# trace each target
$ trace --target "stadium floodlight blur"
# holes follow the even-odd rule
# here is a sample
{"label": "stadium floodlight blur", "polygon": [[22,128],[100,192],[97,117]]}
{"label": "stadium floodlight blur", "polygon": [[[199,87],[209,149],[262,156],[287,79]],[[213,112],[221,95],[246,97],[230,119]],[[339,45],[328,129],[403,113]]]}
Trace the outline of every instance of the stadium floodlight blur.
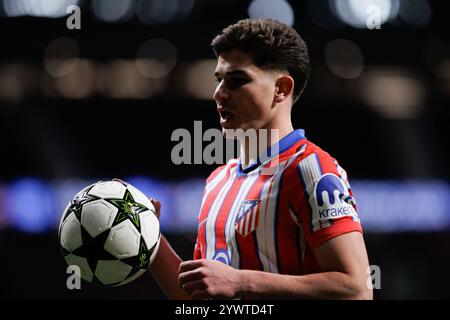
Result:
{"label": "stadium floodlight blur", "polygon": [[195,0],[139,0],[136,11],[138,19],[143,23],[153,25],[172,23],[181,21],[187,18],[192,12],[195,6]]}
{"label": "stadium floodlight blur", "polygon": [[[77,63],[73,71],[63,77],[59,77],[54,79],[55,88],[59,95],[67,99],[82,99],[87,98],[93,95],[95,90],[95,82],[94,65],[92,61],[85,59],[80,59]],[[67,63],[70,64],[70,60],[69,59]]]}
{"label": "stadium floodlight blur", "polygon": [[71,5],[79,5],[79,0],[60,0],[56,1],[52,0],[3,0],[3,6],[4,14],[9,17],[30,16],[40,17],[55,18],[59,18],[67,15],[66,9]]}
{"label": "stadium floodlight blur", "polygon": [[[328,6],[334,16],[346,24],[356,28],[367,28],[367,20],[369,15],[374,14],[379,14],[379,21],[381,25],[388,22],[403,23],[417,27],[423,27],[427,26],[430,20],[431,14],[430,6],[427,0],[328,0]],[[321,19],[316,17],[315,20],[320,23]],[[317,4],[311,7],[316,8]]]}
{"label": "stadium floodlight blur", "polygon": [[216,83],[213,76],[215,67],[218,62],[214,59],[203,59],[185,66],[182,68],[184,72],[180,72],[180,78],[182,79],[180,82],[180,88],[186,95],[191,96],[198,99],[211,100],[213,99],[213,94],[216,88]]}
{"label": "stadium floodlight blur", "polygon": [[172,43],[164,39],[149,39],[140,46],[137,53],[136,67],[139,73],[140,73],[145,77],[156,79],[167,76],[174,68],[177,62],[177,49]]}
{"label": "stadium floodlight blur", "polygon": [[278,20],[290,26],[293,26],[295,18],[293,10],[291,6],[288,1],[282,0],[253,0],[250,4],[248,8],[248,14],[250,18],[269,18]]}
{"label": "stadium floodlight blur", "polygon": [[24,178],[12,183],[3,196],[4,202],[4,207],[0,211],[8,214],[8,221],[20,231],[36,233],[37,232],[44,232],[51,229],[54,225],[54,192],[49,185],[37,180]]}
{"label": "stadium floodlight blur", "polygon": [[367,71],[362,75],[358,91],[363,102],[367,105],[371,107],[386,118],[393,119],[412,119],[417,117],[423,109],[425,103],[426,93],[425,87],[418,77],[410,71],[399,68],[385,68],[379,67]]}
{"label": "stadium floodlight blur", "polygon": [[313,23],[317,26],[323,29],[328,30],[336,30],[344,27],[345,25],[341,20],[336,17],[332,11],[328,0],[320,0],[322,1],[314,0],[308,0],[308,13]]}
{"label": "stadium floodlight blur", "polygon": [[379,13],[379,21],[381,25],[395,18],[398,14],[400,4],[398,0],[330,0],[329,5],[332,11],[335,15],[337,17],[347,24],[355,28],[367,28],[367,23],[368,15],[373,11]]}
{"label": "stadium floodlight blur", "polygon": [[122,22],[127,21],[133,17],[136,4],[135,0],[95,0],[91,2],[93,14],[100,20],[106,22]]}
{"label": "stadium floodlight blur", "polygon": [[62,37],[56,39],[49,43],[44,53],[44,64],[45,68],[49,75],[56,77],[62,77],[67,75],[74,71],[77,65],[79,56],[79,47],[77,42],[72,38],[66,37]]}
{"label": "stadium floodlight blur", "polygon": [[18,103],[32,91],[34,90],[36,85],[35,80],[39,74],[39,72],[35,66],[29,63],[8,63],[0,66],[0,100]]}
{"label": "stadium floodlight blur", "polygon": [[131,20],[135,15],[140,22],[147,24],[164,24],[178,22],[184,20],[191,14],[195,4],[195,0],[94,0],[92,3],[92,11],[97,18],[98,19],[105,22],[125,22]]}
{"label": "stadium floodlight blur", "polygon": [[107,64],[97,64],[96,68],[98,72],[96,76],[97,80],[97,89],[100,94],[107,98],[118,99],[130,98],[133,99],[145,99],[160,94],[165,91],[168,85],[169,77],[162,77],[155,79],[143,76],[142,72],[138,72],[136,60],[126,59],[116,59]]}
{"label": "stadium floodlight blur", "polygon": [[[357,200],[358,211],[367,232],[406,232],[411,231],[422,232],[450,230],[450,187],[447,181],[437,180],[420,181],[416,180],[404,181],[388,181],[354,180],[352,184]],[[59,180],[51,182],[28,178],[22,178],[5,185],[0,185],[0,216],[0,220],[4,227],[8,226],[24,232],[36,233],[54,230],[57,226],[65,205],[81,188],[94,182],[77,179],[73,180]],[[176,233],[195,232],[196,226],[196,220],[200,207],[204,184],[203,178],[193,179],[176,182],[159,181],[149,177],[136,176],[126,179],[132,184],[148,195],[160,200],[164,208],[164,213],[161,217],[161,230]]]}
{"label": "stadium floodlight blur", "polygon": [[364,67],[364,56],[359,46],[355,43],[349,40],[343,39],[337,39],[328,43],[325,48],[325,60],[330,70],[336,75],[345,79],[353,79],[358,78],[362,74]]}
{"label": "stadium floodlight blur", "polygon": [[402,0],[400,3],[399,17],[403,21],[410,25],[417,27],[426,27],[431,19],[431,9],[428,0]]}
{"label": "stadium floodlight blur", "polygon": [[[100,21],[110,23],[126,22],[137,16],[138,20],[146,24],[163,24],[180,22],[190,16],[196,4],[195,0],[94,0],[90,2],[93,15]],[[72,5],[79,5],[84,4],[78,0],[1,0],[3,14],[8,17],[30,16],[52,18],[59,18],[68,15],[67,8]]]}
{"label": "stadium floodlight blur", "polygon": [[353,189],[358,198],[357,206],[360,214],[364,220],[363,224],[366,230],[373,232],[396,232],[419,231],[441,231],[450,229],[450,189],[448,183],[441,181],[406,181],[402,182],[396,181],[356,181],[352,183]]}

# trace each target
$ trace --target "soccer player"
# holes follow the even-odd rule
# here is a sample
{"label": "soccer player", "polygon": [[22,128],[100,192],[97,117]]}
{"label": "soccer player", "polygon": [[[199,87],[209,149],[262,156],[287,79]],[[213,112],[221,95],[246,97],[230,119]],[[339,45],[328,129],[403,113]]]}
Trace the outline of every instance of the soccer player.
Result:
{"label": "soccer player", "polygon": [[[240,159],[235,159],[216,169],[207,179],[198,220],[198,233],[193,260],[182,261],[163,236],[159,251],[150,269],[157,282],[169,298],[177,299],[244,298],[248,299],[271,298],[316,299],[372,299],[372,290],[368,285],[368,260],[355,201],[345,172],[334,158],[307,139],[303,130],[294,130],[291,121],[291,108],[300,97],[308,78],[310,66],[307,46],[295,30],[285,24],[269,19],[254,20],[246,18],[224,29],[211,43],[218,60],[215,73],[218,83],[214,95],[223,131],[235,129],[277,132],[268,135],[265,141],[257,140],[258,144],[270,146],[267,159],[258,158],[252,164],[249,144],[244,144]],[[156,200],[151,199],[159,214],[162,205]]]}

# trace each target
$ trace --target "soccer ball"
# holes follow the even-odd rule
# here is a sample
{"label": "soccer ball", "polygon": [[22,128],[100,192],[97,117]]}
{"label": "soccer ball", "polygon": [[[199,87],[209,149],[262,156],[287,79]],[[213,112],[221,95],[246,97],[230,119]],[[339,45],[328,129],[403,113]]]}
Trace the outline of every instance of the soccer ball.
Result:
{"label": "soccer ball", "polygon": [[58,234],[61,250],[67,265],[77,265],[80,269],[82,278],[87,281],[102,286],[119,286],[131,282],[143,274],[154,259],[158,250],[160,241],[160,225],[155,213],[155,209],[151,202],[141,191],[129,184],[113,180],[105,182],[100,181],[81,190],[69,203],[64,211],[60,222]]}

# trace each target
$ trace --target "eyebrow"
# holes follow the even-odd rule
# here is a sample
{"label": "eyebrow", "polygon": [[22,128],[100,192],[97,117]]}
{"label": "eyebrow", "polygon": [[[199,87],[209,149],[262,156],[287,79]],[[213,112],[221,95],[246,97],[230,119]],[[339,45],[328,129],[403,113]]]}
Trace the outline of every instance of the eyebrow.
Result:
{"label": "eyebrow", "polygon": [[[235,69],[237,70],[233,70],[225,72],[226,75],[231,76],[236,76],[234,75],[241,76],[249,76],[247,72],[243,70],[239,69]],[[214,74],[216,77],[220,76],[220,73],[217,71],[216,70]]]}

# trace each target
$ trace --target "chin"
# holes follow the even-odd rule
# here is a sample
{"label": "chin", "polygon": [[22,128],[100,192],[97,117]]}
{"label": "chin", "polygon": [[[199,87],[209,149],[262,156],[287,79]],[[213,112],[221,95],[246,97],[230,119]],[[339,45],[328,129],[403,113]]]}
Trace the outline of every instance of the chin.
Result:
{"label": "chin", "polygon": [[234,130],[241,128],[241,126],[236,122],[231,120],[227,120],[225,121],[221,121],[220,123],[222,127],[223,130],[236,129]]}
{"label": "chin", "polygon": [[221,124],[222,130],[222,131],[227,130],[234,129],[238,129],[238,127],[228,124]]}

